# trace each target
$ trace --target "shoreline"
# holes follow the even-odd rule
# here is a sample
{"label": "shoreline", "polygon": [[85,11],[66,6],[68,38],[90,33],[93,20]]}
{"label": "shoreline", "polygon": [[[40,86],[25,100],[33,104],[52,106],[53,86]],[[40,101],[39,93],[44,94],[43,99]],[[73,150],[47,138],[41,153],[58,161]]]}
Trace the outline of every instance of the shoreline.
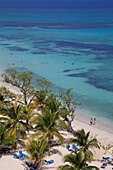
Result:
{"label": "shoreline", "polygon": [[[75,110],[75,115],[74,119],[72,123],[73,124],[77,121],[82,123],[86,126],[88,125],[90,128],[91,126],[89,126],[89,123],[91,117],[94,118],[95,116],[88,114],[88,111],[86,110],[84,110],[80,108],[79,108]],[[110,125],[109,122],[101,122],[98,118],[97,116],[96,119],[96,125],[91,125],[94,127],[98,129],[99,130],[101,130],[107,132],[111,134],[113,134],[113,130],[111,129],[113,129],[113,125]],[[2,77],[1,79],[1,74],[0,76],[0,87],[3,86],[4,86],[10,90],[11,91],[17,94],[21,94],[20,90],[18,88],[11,85],[7,83],[3,82]]]}
{"label": "shoreline", "polygon": [[[111,134],[111,130],[105,126],[103,126],[100,122],[99,124],[98,118],[96,118],[97,120],[96,125],[89,126],[89,119],[90,119],[88,115],[83,115],[82,111],[81,109],[77,109],[76,111],[75,109],[75,117],[73,123],[72,121],[72,125],[75,131],[79,130],[84,129],[86,133],[89,131],[90,131],[90,138],[92,138],[96,137],[99,142],[102,146],[106,146],[108,144],[113,144],[113,131]],[[58,166],[63,165],[64,165],[63,158],[66,154],[70,154],[70,151],[68,151],[65,146],[56,146],[52,148],[57,149],[63,154],[61,155],[56,154],[49,156],[47,156],[43,159],[49,160],[53,159],[55,163],[47,165],[43,165],[43,168],[41,169],[55,170]],[[9,168],[8,166],[10,165],[11,170],[22,170],[24,169],[23,162],[24,164],[24,160],[18,160],[13,158],[13,155],[9,154],[10,155],[4,155],[1,157],[0,168],[2,170]],[[100,150],[92,148],[93,149],[91,149],[94,155],[94,160],[88,165],[94,165],[100,168],[102,164],[102,162],[101,161],[103,156],[110,156],[109,157],[113,156],[112,151],[112,149],[109,150],[106,155],[104,155],[104,151],[105,152],[102,148]],[[10,89],[11,91],[16,93],[20,93],[19,90],[15,87],[6,83],[2,82],[0,82],[0,86],[3,85]],[[74,138],[72,134],[65,131],[60,131],[60,132],[64,138],[64,139],[68,141],[70,138]],[[109,170],[111,169],[111,165],[108,165],[107,170]],[[19,149],[14,152],[18,154]],[[27,152],[23,149],[22,149],[25,154]],[[5,162],[8,162],[8,164],[6,163],[5,165]],[[2,81],[2,79],[0,79],[0,81]],[[13,161],[13,165],[12,167],[12,163]]]}
{"label": "shoreline", "polygon": [[96,117],[96,124],[91,126],[89,126],[89,123],[91,117],[94,119],[95,116],[91,115],[87,113],[86,114],[87,110],[78,109],[76,110],[75,111],[75,115],[74,122],[76,120],[87,125],[90,127],[94,127],[100,130],[107,132],[111,134],[113,134],[113,127],[112,123],[111,125],[109,121],[104,121],[106,120],[102,121],[104,120],[101,121],[101,119],[100,121],[101,117],[97,118],[99,117]]}

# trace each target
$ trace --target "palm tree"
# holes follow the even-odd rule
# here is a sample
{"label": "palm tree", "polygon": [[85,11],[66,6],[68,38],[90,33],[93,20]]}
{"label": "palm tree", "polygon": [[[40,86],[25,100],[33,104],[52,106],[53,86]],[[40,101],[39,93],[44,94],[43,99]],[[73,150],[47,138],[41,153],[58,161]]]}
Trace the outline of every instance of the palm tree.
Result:
{"label": "palm tree", "polygon": [[61,110],[61,104],[62,106],[61,102],[57,99],[56,100],[56,96],[54,94],[50,94],[52,95],[49,95],[47,99],[44,101],[45,107],[42,109],[46,110],[50,109],[52,113],[57,112],[59,112],[60,114]]}
{"label": "palm tree", "polygon": [[52,137],[55,136],[61,141],[62,144],[64,142],[64,138],[60,135],[59,130],[64,127],[64,128],[68,128],[66,123],[61,119],[60,118],[60,107],[61,103],[57,100],[55,95],[51,94],[52,95],[48,96],[46,100],[44,100],[43,105],[44,106],[40,107],[41,111],[41,114],[39,114],[36,116],[34,121],[33,122],[35,125],[36,123],[35,130],[36,131],[38,132],[34,134],[29,137],[35,138],[39,136],[40,135],[44,135],[44,138],[48,138],[48,142],[49,148],[50,151]]}
{"label": "palm tree", "polygon": [[47,95],[47,91],[43,89],[40,89],[40,91],[36,91],[34,98],[33,98],[31,103],[29,104],[32,106],[32,110],[38,108],[39,108],[39,107],[44,105],[44,101],[45,101]]}
{"label": "palm tree", "polygon": [[63,126],[64,124],[65,126],[65,121],[64,123],[61,119],[60,121],[59,114],[60,113],[56,112],[52,113],[51,110],[47,110],[49,111],[44,112],[46,111],[42,111],[42,114],[40,114],[35,118],[34,123],[37,124],[35,128],[35,130],[39,131],[38,132],[30,136],[33,137],[37,137],[37,136],[42,134],[42,136],[43,134],[45,138],[48,137],[48,142],[50,146],[51,143],[51,136],[57,136],[60,140],[62,144],[63,142],[63,138],[60,134],[59,131],[59,127]]}
{"label": "palm tree", "polygon": [[37,167],[37,170],[41,170],[40,169],[42,165],[42,160],[47,154],[46,149],[47,151],[48,143],[46,139],[42,139],[40,142],[38,138],[37,140],[30,139],[26,144],[26,149],[28,153],[31,157],[31,159],[35,161],[35,167]]}
{"label": "palm tree", "polygon": [[70,142],[71,143],[75,143],[79,146],[84,148],[84,152],[85,152],[91,147],[95,147],[99,149],[100,149],[100,147],[96,138],[94,138],[90,140],[89,139],[90,131],[87,133],[85,133],[84,129],[80,129],[82,130],[75,131],[74,134],[75,139],[71,139]]}
{"label": "palm tree", "polygon": [[7,136],[12,135],[14,138],[15,136],[16,141],[19,142],[20,142],[19,137],[22,137],[20,138],[25,139],[27,137],[26,130],[28,130],[30,127],[30,125],[26,123],[25,122],[26,117],[24,113],[21,112],[21,109],[20,104],[19,106],[16,100],[14,105],[13,103],[12,106],[7,108],[7,110],[5,110],[4,114],[3,113],[1,114],[5,115],[5,117],[3,116],[4,117],[0,117],[0,120],[4,120],[6,125],[8,128],[7,133],[6,131],[6,135],[9,135]]}
{"label": "palm tree", "polygon": [[14,140],[13,136],[7,136],[6,134],[7,130],[5,129],[7,129],[6,125],[4,125],[0,124],[0,147],[7,146],[11,146],[15,147],[15,138]]}
{"label": "palm tree", "polygon": [[28,124],[30,120],[33,116],[35,113],[33,113],[32,108],[32,106],[31,105],[27,106],[29,105],[25,105],[23,109],[23,113],[26,120],[27,125]]}
{"label": "palm tree", "polygon": [[58,169],[61,170],[87,170],[92,168],[93,170],[93,168],[97,170],[99,170],[99,168],[95,166],[89,166],[86,164],[86,160],[90,162],[91,160],[87,152],[85,154],[81,148],[79,151],[80,152],[74,151],[72,151],[72,153],[68,155],[67,154],[64,158],[64,162],[66,162],[70,163],[59,167]]}
{"label": "palm tree", "polygon": [[60,135],[59,130],[60,129],[63,127],[67,128],[67,127],[66,123],[62,120],[60,118],[60,104],[58,100],[56,99],[54,95],[50,95],[44,102],[45,106],[41,108],[42,113],[37,115],[37,116],[34,121],[34,122],[36,125],[35,130],[39,131],[37,133],[32,135],[32,137],[36,137],[41,134],[45,136],[45,138],[48,137],[48,142],[50,147],[51,141],[51,136],[57,136],[60,140],[62,144],[64,140],[62,136]]}

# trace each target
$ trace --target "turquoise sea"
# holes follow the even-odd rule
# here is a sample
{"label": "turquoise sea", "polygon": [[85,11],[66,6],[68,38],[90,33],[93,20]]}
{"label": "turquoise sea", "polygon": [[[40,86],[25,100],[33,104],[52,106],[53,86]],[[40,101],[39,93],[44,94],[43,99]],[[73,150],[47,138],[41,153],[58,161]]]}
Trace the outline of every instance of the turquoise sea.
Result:
{"label": "turquoise sea", "polygon": [[[0,70],[2,73],[5,68],[15,68],[22,71],[24,70],[33,72],[35,76],[44,77],[53,83],[53,89],[55,93],[62,89],[74,88],[73,89],[74,100],[82,102],[80,109],[83,109],[82,114],[97,117],[99,121],[106,122],[113,124],[113,8],[101,9],[65,9],[60,8],[48,9],[40,9],[36,8],[30,9],[8,8],[0,9]],[[10,61],[12,65],[9,65]]]}

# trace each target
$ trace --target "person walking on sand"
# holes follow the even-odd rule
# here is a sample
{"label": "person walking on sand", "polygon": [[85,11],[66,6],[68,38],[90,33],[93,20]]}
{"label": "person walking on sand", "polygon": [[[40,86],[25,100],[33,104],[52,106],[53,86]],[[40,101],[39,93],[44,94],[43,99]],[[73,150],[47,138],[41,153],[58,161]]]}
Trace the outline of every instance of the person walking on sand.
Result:
{"label": "person walking on sand", "polygon": [[91,117],[89,125],[92,125],[93,123],[93,119]]}
{"label": "person walking on sand", "polygon": [[93,126],[94,125],[96,124],[96,118],[94,118]]}

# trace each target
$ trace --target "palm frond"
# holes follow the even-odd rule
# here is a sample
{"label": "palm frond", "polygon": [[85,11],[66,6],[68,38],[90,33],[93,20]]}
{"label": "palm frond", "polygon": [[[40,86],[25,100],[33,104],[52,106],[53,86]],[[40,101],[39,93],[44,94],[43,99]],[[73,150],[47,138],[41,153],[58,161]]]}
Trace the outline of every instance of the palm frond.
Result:
{"label": "palm frond", "polygon": [[95,166],[88,166],[81,169],[84,170],[91,170],[91,169],[95,170],[99,170],[99,168]]}
{"label": "palm frond", "polygon": [[63,136],[59,135],[61,134],[56,131],[54,131],[53,134],[58,137],[58,140],[59,138],[62,144],[64,143],[64,139]]}
{"label": "palm frond", "polygon": [[40,132],[38,132],[34,134],[30,135],[29,139],[32,139],[30,138],[35,139],[38,137],[43,133],[39,131]]}
{"label": "palm frond", "polygon": [[74,168],[69,165],[62,165],[64,166],[60,166],[56,169],[61,170],[76,170]]}

